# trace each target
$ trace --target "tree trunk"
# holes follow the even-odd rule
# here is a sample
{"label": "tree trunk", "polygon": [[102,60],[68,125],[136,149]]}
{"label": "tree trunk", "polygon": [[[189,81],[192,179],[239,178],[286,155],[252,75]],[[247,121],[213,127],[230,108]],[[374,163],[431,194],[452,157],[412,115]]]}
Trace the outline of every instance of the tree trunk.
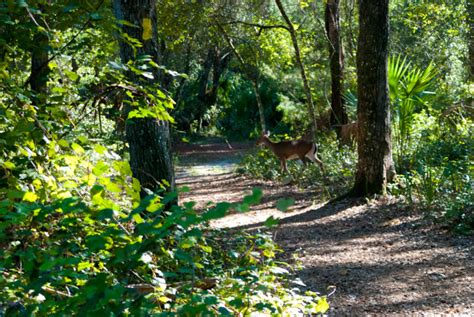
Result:
{"label": "tree trunk", "polygon": [[[140,181],[142,189],[142,196],[146,195],[144,187],[156,192],[163,188],[167,191],[175,191],[175,183],[173,167],[170,150],[170,135],[168,122],[160,121],[154,118],[145,118],[139,119],[135,118],[132,120],[128,119],[126,127],[126,137],[129,144],[130,158],[130,164],[134,177]],[[157,63],[159,49],[157,39],[156,0],[137,0],[133,1],[121,0],[113,0],[114,12],[117,20],[126,20],[136,26],[121,25],[122,31],[131,37],[141,41],[142,47],[136,48],[136,54],[132,47],[124,41],[120,41],[120,55],[123,62],[135,59],[137,55],[149,54]],[[131,81],[139,81],[135,74],[129,73],[127,75]]]}
{"label": "tree trunk", "polygon": [[[223,53],[219,47],[215,46],[209,49],[200,74],[198,78],[198,105],[196,108],[196,112],[192,115],[193,119],[201,121],[203,116],[209,108],[216,103],[220,79],[222,75],[227,67],[231,55],[227,53]],[[209,80],[212,76],[212,85],[209,85]],[[212,75],[211,77],[211,71],[212,69]]]}
{"label": "tree trunk", "polygon": [[358,86],[358,162],[355,183],[352,194],[358,196],[367,196],[375,194],[385,194],[387,182],[394,176],[394,168],[392,159],[391,142],[390,115],[387,74],[388,40],[389,35],[388,0],[359,0],[359,29],[357,64]]}
{"label": "tree trunk", "polygon": [[252,85],[255,95],[257,103],[257,107],[259,112],[260,124],[261,125],[262,133],[266,133],[267,132],[266,127],[264,111],[264,109],[259,92],[259,87],[257,78],[254,78],[252,81]]}
{"label": "tree trunk", "polygon": [[228,35],[223,27],[219,24],[216,24],[221,31],[224,38],[230,47],[232,51],[237,58],[242,67],[243,70],[248,78],[252,81],[252,85],[255,95],[257,103],[257,107],[259,112],[259,116],[262,133],[266,133],[266,125],[265,121],[264,108],[260,98],[258,80],[259,77],[258,70],[256,67],[252,70],[252,66],[246,63],[235,47],[232,41]]}
{"label": "tree trunk", "polygon": [[[47,84],[49,72],[48,62],[49,56],[48,50],[49,42],[48,35],[41,31],[36,33],[33,38],[34,47],[31,53],[31,65],[30,86],[36,95],[41,94],[45,94],[47,89]],[[34,101],[36,103],[40,100],[39,96],[35,96]]]}
{"label": "tree trunk", "polygon": [[326,4],[325,19],[326,29],[329,41],[330,68],[331,72],[331,86],[332,90],[331,97],[331,125],[334,126],[339,140],[341,136],[341,126],[348,123],[348,118],[342,97],[343,91],[343,77],[344,57],[341,43],[340,34],[339,11],[339,0],[328,0]]}
{"label": "tree trunk", "polygon": [[471,81],[474,81],[474,2],[471,0],[467,1],[468,20],[469,34],[468,33],[469,41],[468,45],[469,47],[469,69],[470,77],[469,77]]}
{"label": "tree trunk", "polygon": [[311,121],[312,139],[316,142],[316,134],[317,128],[316,113],[311,91],[308,80],[306,74],[304,65],[302,60],[300,51],[294,27],[285,10],[280,0],[275,0],[275,1],[280,12],[285,21],[288,26],[288,30],[290,34],[295,52],[295,56],[297,64],[300,70],[305,92],[307,104],[309,117]]}

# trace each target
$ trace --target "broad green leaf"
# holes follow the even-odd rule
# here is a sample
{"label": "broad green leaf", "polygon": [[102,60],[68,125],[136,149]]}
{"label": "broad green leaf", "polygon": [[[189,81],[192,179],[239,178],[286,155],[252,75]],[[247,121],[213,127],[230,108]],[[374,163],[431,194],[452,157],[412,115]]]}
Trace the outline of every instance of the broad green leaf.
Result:
{"label": "broad green leaf", "polygon": [[37,193],[31,192],[26,192],[23,196],[23,201],[33,202],[37,201],[39,197],[35,194]]}
{"label": "broad green leaf", "polygon": [[107,172],[109,169],[108,165],[104,162],[102,161],[98,161],[92,171],[94,175],[99,176],[100,176]]}
{"label": "broad green leaf", "polygon": [[279,211],[286,212],[290,206],[294,205],[295,201],[293,198],[285,199],[281,198],[283,199],[279,199],[276,204],[276,207]]}
{"label": "broad green leaf", "polygon": [[62,147],[66,148],[69,147],[69,144],[66,140],[62,139],[58,141],[58,144]]}
{"label": "broad green leaf", "polygon": [[216,219],[224,217],[231,206],[231,204],[226,202],[222,202],[220,203],[219,203],[213,208],[203,214],[203,220],[209,221],[208,220]]}
{"label": "broad green leaf", "polygon": [[244,197],[243,202],[244,204],[253,205],[259,204],[261,200],[263,194],[261,189],[259,188],[253,188],[252,190],[252,194]]}
{"label": "broad green leaf", "polygon": [[77,138],[81,143],[85,144],[89,143],[89,139],[85,136],[81,135],[83,136],[78,136]]}
{"label": "broad green leaf", "polygon": [[199,246],[204,252],[208,253],[212,253],[212,247],[204,245],[199,245]]}
{"label": "broad green leaf", "polygon": [[71,148],[74,149],[72,150],[78,154],[82,154],[86,151],[83,148],[83,147],[78,144],[74,142],[74,143],[71,144]]}
{"label": "broad green leaf", "polygon": [[280,219],[276,218],[275,218],[272,216],[271,216],[267,218],[264,223],[264,226],[269,227],[269,228],[274,226],[277,225],[278,225]]}
{"label": "broad green leaf", "polygon": [[329,309],[329,305],[325,296],[322,296],[318,301],[314,312],[319,314],[323,314]]}
{"label": "broad green leaf", "polygon": [[95,146],[94,144],[94,149],[97,153],[102,155],[103,154],[107,152],[107,148],[104,146],[100,144],[96,144]]}
{"label": "broad green leaf", "polygon": [[117,193],[121,193],[122,192],[122,188],[114,182],[111,181],[106,184],[106,189],[111,192]]}
{"label": "broad green leaf", "polygon": [[12,170],[15,169],[15,165],[14,163],[10,161],[7,161],[2,164],[4,168]]}

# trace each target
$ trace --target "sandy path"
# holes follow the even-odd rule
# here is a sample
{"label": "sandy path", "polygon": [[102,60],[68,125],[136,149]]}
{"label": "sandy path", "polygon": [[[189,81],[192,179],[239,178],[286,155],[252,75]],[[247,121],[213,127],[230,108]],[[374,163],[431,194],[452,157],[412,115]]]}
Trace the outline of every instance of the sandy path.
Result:
{"label": "sandy path", "polygon": [[[260,205],[254,206],[249,213],[230,215],[214,223],[218,227],[230,227],[254,231],[271,215],[282,219],[275,233],[276,240],[285,251],[283,257],[290,259],[292,253],[298,253],[304,269],[298,273],[309,289],[326,292],[327,288],[334,285],[338,289],[332,298],[330,315],[365,315],[376,314],[429,316],[443,314],[474,316],[474,265],[473,238],[454,237],[428,224],[418,212],[414,212],[395,201],[386,200],[366,203],[348,201],[327,205],[317,201],[319,193],[314,191],[310,192],[294,187],[246,178],[231,171],[242,152],[248,149],[249,145],[237,145],[230,149],[224,144],[178,147],[181,159],[178,171],[178,185],[191,187],[191,192],[181,197],[182,201],[196,201],[199,209],[205,207],[208,201],[222,201],[237,202],[254,187],[261,187],[265,196]],[[297,203],[285,214],[275,210],[276,200],[285,197],[293,197]]]}

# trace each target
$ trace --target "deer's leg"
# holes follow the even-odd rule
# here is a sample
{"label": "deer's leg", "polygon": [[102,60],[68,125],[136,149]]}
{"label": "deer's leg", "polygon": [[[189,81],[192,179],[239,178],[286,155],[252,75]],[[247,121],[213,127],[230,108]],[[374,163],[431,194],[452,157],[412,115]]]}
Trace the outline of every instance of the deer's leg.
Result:
{"label": "deer's leg", "polygon": [[316,153],[312,152],[309,153],[305,156],[314,163],[317,163],[323,172],[325,172],[324,166],[322,162],[318,157]]}
{"label": "deer's leg", "polygon": [[318,155],[314,155],[315,160],[317,164],[318,164],[322,171],[323,172],[325,172],[325,169],[323,163],[317,156]]}
{"label": "deer's leg", "polygon": [[281,166],[282,172],[288,172],[287,167],[286,160],[284,159],[280,159]]}
{"label": "deer's leg", "polygon": [[307,164],[308,159],[307,159],[305,155],[303,155],[301,156],[300,154],[299,158],[302,162],[305,167]]}

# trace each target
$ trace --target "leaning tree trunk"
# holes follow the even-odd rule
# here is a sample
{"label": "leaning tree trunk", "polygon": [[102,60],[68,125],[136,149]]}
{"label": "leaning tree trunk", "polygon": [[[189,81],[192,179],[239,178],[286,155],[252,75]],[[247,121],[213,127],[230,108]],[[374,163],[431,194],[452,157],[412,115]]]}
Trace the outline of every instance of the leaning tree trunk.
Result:
{"label": "leaning tree trunk", "polygon": [[245,62],[242,56],[240,55],[232,41],[223,27],[218,22],[217,25],[221,32],[224,38],[241,65],[243,70],[248,78],[251,80],[256,99],[262,133],[266,132],[265,114],[263,104],[260,97],[259,90],[258,80],[259,76],[259,72],[257,67],[253,67]]}
{"label": "leaning tree trunk", "polygon": [[287,29],[290,34],[295,52],[295,56],[296,62],[300,70],[302,80],[307,101],[308,112],[311,123],[311,127],[312,137],[313,141],[316,141],[317,122],[316,115],[316,111],[313,100],[311,90],[302,59],[296,35],[296,31],[283,6],[281,0],[275,0],[277,6],[280,12],[288,27]]}
{"label": "leaning tree trunk", "polygon": [[[216,103],[220,81],[222,75],[226,69],[229,62],[231,54],[224,52],[218,47],[214,46],[208,50],[208,53],[203,65],[203,68],[198,78],[198,107],[196,115],[194,118],[201,120],[206,111],[210,109]],[[212,85],[209,87],[209,82],[211,71],[212,68]]]}
{"label": "leaning tree trunk", "polygon": [[339,139],[341,136],[341,126],[348,123],[348,118],[342,97],[343,91],[343,77],[344,57],[341,43],[340,34],[339,11],[339,0],[328,0],[326,5],[325,18],[326,29],[329,41],[330,68],[331,72],[331,86],[332,90],[331,97],[331,125],[334,126]]}
{"label": "leaning tree trunk", "polygon": [[359,0],[359,30],[357,64],[358,88],[358,162],[355,183],[352,193],[357,196],[368,196],[374,194],[385,194],[387,183],[394,174],[391,146],[390,114],[387,75],[388,42],[389,32],[388,7],[389,0]]}
{"label": "leaning tree trunk", "polygon": [[33,40],[33,48],[31,54],[31,65],[30,84],[31,90],[35,93],[34,102],[37,103],[42,99],[41,96],[45,94],[47,89],[47,84],[49,72],[48,62],[49,58],[48,49],[49,42],[48,35],[40,30],[34,35]]}
{"label": "leaning tree trunk", "polygon": [[[168,122],[158,120],[154,118],[127,119],[126,132],[126,137],[129,144],[130,158],[130,164],[134,177],[140,181],[142,189],[142,197],[145,193],[144,188],[157,192],[164,185],[167,191],[174,191],[175,185],[173,166],[170,151],[170,135]],[[122,31],[131,37],[141,41],[143,46],[134,49],[126,42],[120,40],[120,56],[124,63],[135,59],[137,55],[150,54],[154,61],[158,61],[158,55],[159,49],[157,39],[156,0],[137,0],[133,1],[121,0],[113,0],[115,18],[129,22],[135,26],[121,25]],[[129,72],[127,75],[131,81],[138,81],[137,76]]]}

